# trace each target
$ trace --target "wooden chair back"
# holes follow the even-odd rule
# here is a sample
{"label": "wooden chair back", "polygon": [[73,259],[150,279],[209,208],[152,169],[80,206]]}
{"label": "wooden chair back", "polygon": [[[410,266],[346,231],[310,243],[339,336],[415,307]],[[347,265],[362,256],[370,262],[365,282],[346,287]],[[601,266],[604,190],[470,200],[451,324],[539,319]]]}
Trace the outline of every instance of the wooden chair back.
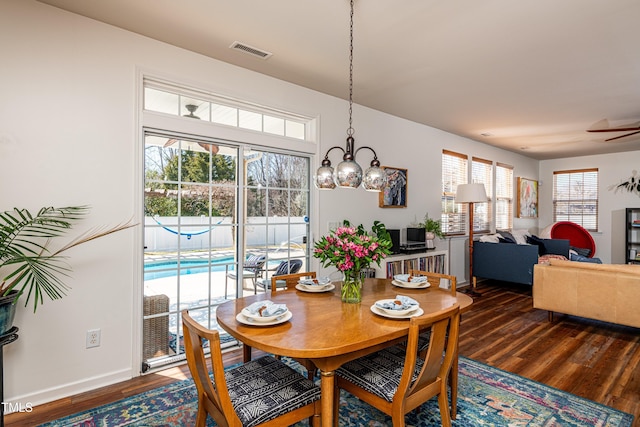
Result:
{"label": "wooden chair back", "polygon": [[457,285],[456,276],[426,271],[412,269],[408,271],[410,276],[426,276],[428,281],[432,287],[439,287],[442,279],[448,279],[450,285],[449,289],[453,296],[457,295],[456,294],[456,289]]}
{"label": "wooden chair back", "polygon": [[299,280],[303,278],[307,278],[316,279],[316,272],[298,272],[300,273],[289,274],[274,276],[271,279],[271,293],[272,295],[279,290],[295,290],[295,287]]}
{"label": "wooden chair back", "polygon": [[[198,393],[198,410],[196,426],[205,426],[208,412],[219,426],[241,426],[241,422],[234,409],[228,393],[224,372],[224,367],[220,344],[219,331],[206,329],[189,316],[188,311],[184,309],[182,316],[185,349],[188,365]],[[203,346],[203,339],[209,341],[212,368],[214,381],[210,379]]]}
{"label": "wooden chair back", "polygon": [[[438,395],[438,403],[443,426],[451,427],[451,419],[447,391],[447,379],[457,356],[460,318],[459,304],[455,304],[443,310],[410,319],[407,346],[393,346],[372,355],[363,356],[359,361],[349,362],[337,371],[336,379],[338,388],[343,389],[392,417],[393,427],[405,427],[405,414],[415,409],[433,397]],[[420,333],[430,329],[429,346],[424,357],[419,360],[418,349]],[[393,396],[388,395],[391,385],[397,382],[388,378],[399,375],[398,386]],[[386,379],[379,382],[372,380],[381,376]],[[334,409],[338,408],[337,393],[334,402]],[[420,365],[419,372],[416,377],[416,371]],[[398,357],[404,355],[403,361]]]}
{"label": "wooden chair back", "polygon": [[[211,416],[219,427],[243,427],[242,421],[238,416],[229,393],[228,384],[226,380],[218,330],[209,330],[198,323],[188,314],[188,310],[182,310],[182,317],[185,349],[188,365],[198,393],[198,409],[195,427],[206,427],[207,415]],[[289,396],[292,400],[287,412],[279,413],[277,417],[253,425],[257,427],[270,427],[290,425],[308,417],[310,426],[319,427],[320,423],[320,399],[302,405],[296,400],[296,396]],[[203,343],[209,341],[213,381],[211,381],[205,357]],[[296,389],[296,384],[292,384],[288,377],[285,383],[286,387],[276,391],[280,393],[286,389],[289,394]],[[280,412],[285,404],[280,399],[277,408]],[[262,412],[258,412],[253,415],[262,416]],[[268,378],[262,378],[262,382],[266,382]],[[269,387],[267,391],[274,390]]]}
{"label": "wooden chair back", "polygon": [[[393,401],[394,412],[403,409],[404,413],[412,410],[438,394],[438,398],[443,425],[451,425],[447,391],[447,379],[457,354],[459,337],[460,312],[458,303],[437,313],[414,318],[411,317],[405,362],[399,386]],[[429,347],[425,357],[423,366],[417,379],[412,384],[412,377],[418,354],[419,334],[427,327],[431,327],[431,333]]]}

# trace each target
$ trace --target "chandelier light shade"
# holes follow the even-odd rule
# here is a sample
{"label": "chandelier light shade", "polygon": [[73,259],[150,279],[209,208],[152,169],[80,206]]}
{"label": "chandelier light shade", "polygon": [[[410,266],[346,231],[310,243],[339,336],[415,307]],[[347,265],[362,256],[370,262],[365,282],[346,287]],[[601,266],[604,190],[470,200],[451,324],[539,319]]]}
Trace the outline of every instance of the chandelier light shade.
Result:
{"label": "chandelier light shade", "polygon": [[[383,191],[387,181],[387,176],[381,168],[375,151],[370,147],[364,146],[355,151],[354,143],[352,121],[353,87],[353,27],[354,1],[350,0],[350,53],[349,60],[350,64],[349,71],[349,125],[347,132],[346,149],[339,146],[331,147],[326,153],[321,166],[317,171],[314,179],[317,189],[328,190],[338,187],[352,189],[362,186],[365,190],[377,192]],[[360,149],[367,149],[371,151],[374,157],[370,164],[363,174],[362,168],[356,161],[356,155]],[[334,170],[328,157],[330,152],[335,149],[343,151],[343,159]]]}
{"label": "chandelier light shade", "polygon": [[476,281],[473,275],[473,225],[474,203],[480,203],[488,201],[484,184],[480,183],[471,183],[469,184],[461,184],[457,186],[455,200],[456,203],[469,203],[469,281],[473,287],[468,293],[470,296],[478,297],[482,294],[475,293]]}

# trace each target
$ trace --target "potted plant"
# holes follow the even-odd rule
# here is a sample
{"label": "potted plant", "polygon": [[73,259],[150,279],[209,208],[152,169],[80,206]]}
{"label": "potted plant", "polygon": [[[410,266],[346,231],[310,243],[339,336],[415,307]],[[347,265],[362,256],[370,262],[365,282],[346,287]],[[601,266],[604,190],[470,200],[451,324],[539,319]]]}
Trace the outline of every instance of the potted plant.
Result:
{"label": "potted plant", "polygon": [[62,298],[69,288],[62,280],[61,276],[67,276],[71,270],[63,253],[71,248],[96,239],[131,227],[136,224],[124,223],[108,229],[100,228],[90,230],[57,249],[50,249],[53,240],[65,234],[89,212],[89,206],[58,207],[43,207],[34,215],[26,209],[15,208],[8,211],[0,212],[0,335],[4,334],[12,327],[16,302],[25,295],[25,307],[33,297],[33,308],[35,313],[39,304],[42,304],[45,295],[52,300]]}
{"label": "potted plant", "polygon": [[436,220],[429,218],[428,212],[424,217],[424,222],[420,223],[419,226],[425,229],[426,233],[426,240],[432,240],[436,237],[443,239],[444,235],[441,230],[441,224],[440,220]]}

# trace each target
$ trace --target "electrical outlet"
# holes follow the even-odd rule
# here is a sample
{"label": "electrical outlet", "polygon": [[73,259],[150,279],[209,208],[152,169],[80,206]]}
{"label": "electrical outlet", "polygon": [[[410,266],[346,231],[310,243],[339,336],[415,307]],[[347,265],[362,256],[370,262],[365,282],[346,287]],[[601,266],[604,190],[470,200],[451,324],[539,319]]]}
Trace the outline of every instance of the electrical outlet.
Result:
{"label": "electrical outlet", "polygon": [[91,348],[100,346],[101,330],[99,329],[92,329],[87,331],[86,338],[86,348]]}

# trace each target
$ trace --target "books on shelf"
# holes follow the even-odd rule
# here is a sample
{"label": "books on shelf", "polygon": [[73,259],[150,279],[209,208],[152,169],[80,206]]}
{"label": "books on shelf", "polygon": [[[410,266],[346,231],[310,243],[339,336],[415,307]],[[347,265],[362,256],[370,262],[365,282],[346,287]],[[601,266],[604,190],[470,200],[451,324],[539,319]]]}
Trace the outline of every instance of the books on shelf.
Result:
{"label": "books on shelf", "polygon": [[386,277],[391,278],[397,274],[406,274],[410,269],[435,272],[444,274],[446,271],[446,257],[443,253],[439,255],[425,256],[401,260],[393,261],[389,260],[386,264]]}

